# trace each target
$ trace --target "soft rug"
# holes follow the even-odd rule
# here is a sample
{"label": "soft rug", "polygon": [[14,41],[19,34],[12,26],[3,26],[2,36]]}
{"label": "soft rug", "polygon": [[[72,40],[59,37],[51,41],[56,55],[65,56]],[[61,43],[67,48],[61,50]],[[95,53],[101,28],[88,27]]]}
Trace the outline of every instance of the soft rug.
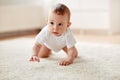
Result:
{"label": "soft rug", "polygon": [[59,61],[60,61],[66,57],[66,54],[62,51],[61,51],[57,53],[53,52],[53,53],[50,57],[45,59],[43,57],[40,61],[40,63],[35,62],[34,64],[32,61],[32,63],[28,61],[31,56],[32,53],[31,48],[33,44],[34,41],[33,38],[19,38],[15,39],[2,41],[0,41],[0,80],[120,80],[120,46],[119,44],[101,43],[80,42],[77,43],[76,46],[78,50],[79,54],[79,55],[74,61],[74,63],[68,66],[60,66],[58,65]]}

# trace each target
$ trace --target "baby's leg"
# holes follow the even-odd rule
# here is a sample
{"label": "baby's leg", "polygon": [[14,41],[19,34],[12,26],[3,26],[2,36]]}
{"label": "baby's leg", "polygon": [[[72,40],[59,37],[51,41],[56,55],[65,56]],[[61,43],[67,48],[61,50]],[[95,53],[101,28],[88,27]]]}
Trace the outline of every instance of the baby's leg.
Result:
{"label": "baby's leg", "polygon": [[67,54],[68,54],[67,51],[67,47],[66,45],[63,49],[63,51]]}
{"label": "baby's leg", "polygon": [[39,62],[39,60],[40,62],[39,57],[45,58],[47,57],[51,54],[51,50],[49,49],[44,45],[40,45],[39,43],[35,43],[35,45],[33,47],[34,54],[32,56],[29,61],[34,62],[35,61]]}
{"label": "baby's leg", "polygon": [[46,58],[49,57],[50,53],[51,55],[51,50],[49,49],[44,45],[42,45],[38,53],[38,57],[42,58]]}

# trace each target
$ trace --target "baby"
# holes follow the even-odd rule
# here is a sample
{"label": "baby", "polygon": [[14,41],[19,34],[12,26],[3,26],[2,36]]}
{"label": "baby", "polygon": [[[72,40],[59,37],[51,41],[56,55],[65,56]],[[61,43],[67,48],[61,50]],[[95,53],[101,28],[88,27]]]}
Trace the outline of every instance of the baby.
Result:
{"label": "baby", "polygon": [[34,62],[35,61],[39,62],[41,60],[38,58],[44,58],[49,57],[50,53],[51,55],[51,50],[55,51],[56,52],[61,51],[59,50],[63,50],[67,55],[67,58],[66,59],[61,61],[59,64],[59,65],[64,66],[68,65],[73,63],[74,60],[77,56],[78,55],[76,47],[75,48],[76,41],[69,27],[70,27],[71,24],[70,19],[70,11],[68,7],[65,5],[60,3],[52,7],[49,13],[47,24],[40,32],[36,37],[35,39],[35,43],[33,47],[33,49],[34,53],[30,59],[30,61]]}

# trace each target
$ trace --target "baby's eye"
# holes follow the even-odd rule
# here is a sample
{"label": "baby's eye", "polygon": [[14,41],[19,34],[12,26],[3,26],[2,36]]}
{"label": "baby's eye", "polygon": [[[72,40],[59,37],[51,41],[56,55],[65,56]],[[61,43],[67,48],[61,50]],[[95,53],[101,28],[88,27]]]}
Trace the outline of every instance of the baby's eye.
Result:
{"label": "baby's eye", "polygon": [[55,23],[51,22],[49,23],[52,25]]}
{"label": "baby's eye", "polygon": [[63,24],[61,23],[57,24],[60,26]]}

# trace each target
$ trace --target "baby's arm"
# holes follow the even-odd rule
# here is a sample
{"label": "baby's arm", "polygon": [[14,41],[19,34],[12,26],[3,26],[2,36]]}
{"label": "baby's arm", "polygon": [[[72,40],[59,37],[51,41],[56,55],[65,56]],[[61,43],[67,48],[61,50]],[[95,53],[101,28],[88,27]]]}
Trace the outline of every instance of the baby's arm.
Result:
{"label": "baby's arm", "polygon": [[74,58],[77,57],[78,53],[76,47],[74,46],[68,49],[67,50],[67,55],[68,55],[67,59],[64,60],[60,62],[60,65],[65,66],[73,63]]}
{"label": "baby's arm", "polygon": [[35,62],[34,61],[40,62],[38,61],[40,61],[38,55],[40,49],[42,45],[36,42],[33,47],[33,54],[29,61]]}

